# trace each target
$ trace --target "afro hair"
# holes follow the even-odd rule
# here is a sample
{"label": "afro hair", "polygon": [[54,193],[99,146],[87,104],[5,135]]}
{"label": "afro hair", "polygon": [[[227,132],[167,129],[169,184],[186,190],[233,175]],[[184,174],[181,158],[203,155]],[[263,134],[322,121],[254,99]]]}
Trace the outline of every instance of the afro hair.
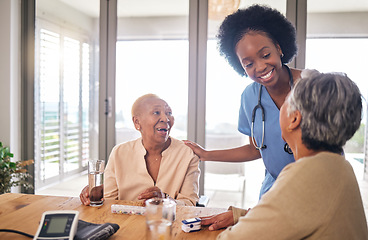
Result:
{"label": "afro hair", "polygon": [[235,51],[235,47],[238,41],[249,31],[260,31],[266,33],[266,35],[270,37],[273,42],[279,44],[280,47],[284,55],[281,59],[283,64],[289,63],[297,53],[296,34],[295,28],[291,22],[286,19],[286,17],[277,10],[263,5],[256,4],[244,9],[240,9],[225,18],[220,27],[217,35],[218,41],[218,48],[221,54],[234,69],[237,72],[242,76],[245,74],[242,66],[238,59]]}

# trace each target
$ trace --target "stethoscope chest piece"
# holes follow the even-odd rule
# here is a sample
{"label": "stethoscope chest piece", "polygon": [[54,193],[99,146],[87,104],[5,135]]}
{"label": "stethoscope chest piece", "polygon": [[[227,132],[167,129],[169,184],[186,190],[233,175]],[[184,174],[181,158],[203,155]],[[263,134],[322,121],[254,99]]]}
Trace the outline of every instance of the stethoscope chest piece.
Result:
{"label": "stethoscope chest piece", "polygon": [[285,143],[284,147],[284,151],[289,154],[293,154],[292,150],[291,149],[287,143]]}

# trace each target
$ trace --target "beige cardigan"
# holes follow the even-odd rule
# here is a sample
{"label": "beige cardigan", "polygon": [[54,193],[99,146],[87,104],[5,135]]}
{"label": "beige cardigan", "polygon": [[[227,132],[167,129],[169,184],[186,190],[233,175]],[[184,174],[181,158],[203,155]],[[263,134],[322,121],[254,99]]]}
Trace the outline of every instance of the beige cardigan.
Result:
{"label": "beige cardigan", "polygon": [[[154,182],[147,170],[145,159],[146,151],[142,143],[142,138],[117,145],[113,149],[110,155],[106,168],[104,176],[104,196],[106,199],[110,198],[115,199],[136,201],[139,194],[149,187],[155,186]],[[199,182],[199,177],[200,173],[199,166],[199,158],[194,154],[192,150],[181,141],[171,137],[171,144],[162,154],[161,163],[157,179],[156,186],[176,200],[178,205],[195,205],[198,200]]]}
{"label": "beige cardigan", "polygon": [[[364,212],[360,191],[352,168],[342,155],[324,152],[314,156],[301,159],[286,166],[282,171],[271,189],[262,198],[259,203],[244,216],[240,218],[237,224],[227,229],[219,235],[217,239],[255,239],[259,240],[266,239],[281,240],[292,239],[316,239],[321,240],[325,239],[342,240],[368,240],[367,223]],[[237,209],[233,208],[233,212],[237,215]]]}

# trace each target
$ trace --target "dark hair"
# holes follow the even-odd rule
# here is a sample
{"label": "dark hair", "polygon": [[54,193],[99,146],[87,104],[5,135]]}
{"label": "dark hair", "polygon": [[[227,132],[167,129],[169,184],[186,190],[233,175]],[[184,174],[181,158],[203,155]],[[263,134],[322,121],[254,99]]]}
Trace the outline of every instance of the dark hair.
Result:
{"label": "dark hair", "polygon": [[266,33],[274,43],[279,45],[284,55],[282,58],[282,63],[289,63],[297,53],[296,34],[295,28],[290,21],[287,20],[286,17],[277,10],[266,6],[256,4],[244,9],[240,9],[234,13],[227,16],[220,26],[217,36],[218,40],[218,47],[221,55],[225,57],[228,62],[234,69],[238,73],[243,76],[244,74],[244,70],[235,52],[235,47],[237,43],[244,35],[250,31],[258,31]]}

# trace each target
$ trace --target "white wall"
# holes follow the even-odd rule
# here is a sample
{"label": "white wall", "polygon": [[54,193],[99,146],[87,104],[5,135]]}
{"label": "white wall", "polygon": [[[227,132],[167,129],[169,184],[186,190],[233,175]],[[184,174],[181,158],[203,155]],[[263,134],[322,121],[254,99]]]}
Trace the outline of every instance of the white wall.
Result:
{"label": "white wall", "polygon": [[2,141],[4,145],[9,146],[14,154],[14,160],[18,160],[18,156],[20,156],[20,105],[20,0],[0,0],[0,30],[1,34],[0,43],[0,119],[0,141]]}
{"label": "white wall", "polygon": [[368,37],[368,12],[348,12],[344,13],[308,13],[307,24],[307,37]]}
{"label": "white wall", "polygon": [[188,38],[188,17],[180,16],[178,17],[141,17],[119,18],[118,23],[117,35],[119,40],[128,39],[149,39],[176,38],[174,39],[181,38],[185,39]]}

